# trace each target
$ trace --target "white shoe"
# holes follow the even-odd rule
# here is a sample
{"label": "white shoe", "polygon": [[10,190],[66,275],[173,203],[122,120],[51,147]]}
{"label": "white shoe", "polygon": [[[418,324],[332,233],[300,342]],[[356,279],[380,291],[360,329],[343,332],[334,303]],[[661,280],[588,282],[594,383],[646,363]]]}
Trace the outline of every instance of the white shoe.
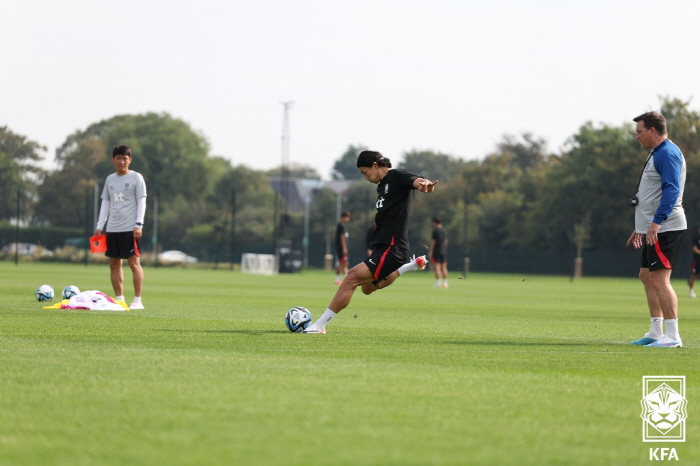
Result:
{"label": "white shoe", "polygon": [[673,339],[665,335],[656,341],[644,346],[651,347],[665,347],[669,348],[682,347],[682,341],[679,336],[677,339]]}
{"label": "white shoe", "polygon": [[695,298],[697,297],[696,294],[695,294],[693,289],[690,289],[689,292],[689,297],[691,298]]}
{"label": "white shoe", "polygon": [[301,332],[301,333],[314,334],[325,334],[326,332],[325,328],[314,328],[310,327]]}
{"label": "white shoe", "polygon": [[145,309],[143,304],[140,300],[139,302],[132,302],[130,306],[128,307],[132,310],[141,310]]}

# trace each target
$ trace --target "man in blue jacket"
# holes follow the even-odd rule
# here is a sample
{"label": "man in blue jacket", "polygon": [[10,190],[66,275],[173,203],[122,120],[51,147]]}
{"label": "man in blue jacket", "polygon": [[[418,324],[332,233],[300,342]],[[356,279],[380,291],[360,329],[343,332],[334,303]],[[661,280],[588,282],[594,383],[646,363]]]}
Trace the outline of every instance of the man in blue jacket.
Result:
{"label": "man in blue jacket", "polygon": [[[651,149],[640,178],[636,194],[630,203],[635,206],[635,228],[626,244],[643,249],[639,276],[644,285],[651,317],[651,326],[649,332],[631,344],[655,347],[682,347],[682,341],[678,330],[677,297],[670,283],[671,273],[677,258],[687,226],[685,214],[682,205],[682,199],[686,177],[686,163],[680,149],[668,139],[665,118],[657,112],[647,112],[633,119],[637,123],[636,138],[644,149]],[[667,328],[663,333],[662,324]]]}

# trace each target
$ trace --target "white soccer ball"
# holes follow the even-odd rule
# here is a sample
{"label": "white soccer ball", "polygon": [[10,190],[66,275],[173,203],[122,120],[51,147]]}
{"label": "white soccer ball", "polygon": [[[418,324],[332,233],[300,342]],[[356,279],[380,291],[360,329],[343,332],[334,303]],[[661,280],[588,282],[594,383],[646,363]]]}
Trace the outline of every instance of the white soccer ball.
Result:
{"label": "white soccer ball", "polygon": [[80,291],[78,287],[73,285],[68,285],[70,286],[65,287],[62,292],[62,299],[69,299],[74,296],[75,296],[80,293]]}
{"label": "white soccer ball", "polygon": [[54,297],[54,291],[52,287],[45,284],[36,289],[35,295],[37,300],[41,302],[52,301]]}
{"label": "white soccer ball", "polygon": [[285,318],[285,322],[288,329],[292,332],[301,332],[305,329],[310,325],[312,321],[312,317],[310,312],[306,308],[298,306],[293,308],[288,311]]}

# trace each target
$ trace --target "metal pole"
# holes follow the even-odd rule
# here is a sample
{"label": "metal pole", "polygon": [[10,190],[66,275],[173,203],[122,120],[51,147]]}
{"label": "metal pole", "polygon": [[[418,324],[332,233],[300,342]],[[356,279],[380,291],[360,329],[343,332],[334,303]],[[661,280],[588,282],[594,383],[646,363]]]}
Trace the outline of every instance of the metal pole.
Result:
{"label": "metal pole", "polygon": [[304,252],[303,263],[304,267],[308,267],[308,256],[309,234],[309,228],[310,206],[310,196],[306,196],[305,201],[305,214],[304,231],[303,246]]}
{"label": "metal pole", "polygon": [[[90,226],[90,191],[89,187],[86,187],[85,196],[85,224],[86,240],[87,238],[89,243],[89,239],[91,235]],[[88,245],[85,250],[84,263],[85,267],[89,266],[88,265],[89,259],[89,244]]]}
{"label": "metal pole", "polygon": [[94,188],[94,201],[93,220],[93,225],[96,225],[97,223],[99,212],[98,213],[99,205],[98,206],[99,198],[99,181],[96,181]]}
{"label": "metal pole", "polygon": [[19,244],[19,231],[20,213],[20,209],[21,189],[18,189],[17,194],[17,204],[16,227],[15,250],[15,265],[18,266]]}
{"label": "metal pole", "polygon": [[158,198],[156,195],[154,198],[153,229],[152,241],[154,257],[155,264],[156,268],[159,264],[158,255],[158,225],[159,207],[159,203]]}
{"label": "metal pole", "polygon": [[282,142],[282,148],[281,183],[281,187],[283,202],[281,214],[280,231],[280,239],[287,239],[288,204],[289,202],[289,168],[290,138],[289,111],[294,102],[290,101],[282,102],[284,109],[283,115]]}
{"label": "metal pole", "polygon": [[231,195],[231,220],[230,243],[230,269],[233,270],[234,268],[234,259],[235,235],[236,225],[235,221],[236,213],[236,201],[235,190],[232,190]]}

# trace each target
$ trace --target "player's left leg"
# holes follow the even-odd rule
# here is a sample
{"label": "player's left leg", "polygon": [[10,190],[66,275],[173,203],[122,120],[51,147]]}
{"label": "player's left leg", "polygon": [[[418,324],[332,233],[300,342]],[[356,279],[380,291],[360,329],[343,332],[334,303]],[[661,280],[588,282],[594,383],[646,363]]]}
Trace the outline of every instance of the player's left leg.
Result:
{"label": "player's left leg", "polygon": [[145,309],[141,300],[142,289],[144,278],[144,273],[140,263],[140,256],[133,255],[128,258],[128,262],[133,274],[133,281],[134,287],[135,297],[130,307],[132,309]]}

